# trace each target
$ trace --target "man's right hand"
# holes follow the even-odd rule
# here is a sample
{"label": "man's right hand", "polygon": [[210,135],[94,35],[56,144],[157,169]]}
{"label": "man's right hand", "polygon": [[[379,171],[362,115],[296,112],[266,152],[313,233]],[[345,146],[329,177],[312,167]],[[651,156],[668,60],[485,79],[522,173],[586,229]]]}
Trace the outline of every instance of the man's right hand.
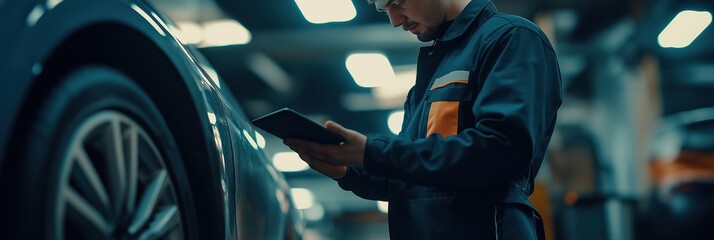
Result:
{"label": "man's right hand", "polygon": [[346,166],[341,166],[333,165],[329,163],[315,159],[310,158],[310,155],[306,153],[303,149],[296,148],[290,145],[286,144],[290,149],[294,151],[299,155],[300,159],[307,163],[312,169],[324,175],[336,180],[340,179],[346,175],[347,170]]}
{"label": "man's right hand", "polygon": [[305,160],[306,163],[314,170],[333,179],[338,180],[342,178],[346,175],[347,170],[347,166],[336,166],[322,161],[316,160],[309,161]]}

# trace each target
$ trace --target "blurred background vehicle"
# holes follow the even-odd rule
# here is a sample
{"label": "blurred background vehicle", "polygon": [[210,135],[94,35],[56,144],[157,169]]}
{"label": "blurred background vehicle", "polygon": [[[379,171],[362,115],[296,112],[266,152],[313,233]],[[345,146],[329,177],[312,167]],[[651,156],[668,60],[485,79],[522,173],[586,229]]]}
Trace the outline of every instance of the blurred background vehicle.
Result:
{"label": "blurred background vehicle", "polygon": [[[251,138],[267,157],[277,176],[284,175],[296,207],[295,214],[304,216],[304,239],[387,239],[386,213],[388,203],[362,200],[340,189],[333,181],[308,169],[279,139],[252,128],[245,121],[288,106],[319,122],[330,119],[369,135],[399,132],[404,97],[415,79],[418,48],[425,45],[409,33],[390,27],[387,17],[362,0],[239,1],[235,0],[146,0],[177,23],[173,24],[141,20],[162,17],[157,11],[145,10],[146,16],[125,7],[99,12],[74,10],[77,16],[134,16],[145,31],[161,28],[187,46],[181,47],[159,44],[161,36],[152,33],[153,44],[139,42],[127,31],[93,29],[91,36],[102,36],[100,40],[76,45],[54,61],[70,64],[83,59],[102,62],[137,83],[159,110],[175,141],[183,162],[202,158],[221,159],[226,161],[195,161],[198,166],[185,166],[192,191],[223,192],[227,189],[259,185],[235,179],[224,184],[216,180],[234,173],[209,169],[231,169],[240,177],[240,151],[252,152]],[[565,96],[554,135],[532,199],[546,220],[549,239],[710,239],[698,224],[711,221],[711,151],[703,146],[714,141],[708,119],[698,117],[688,118],[714,106],[714,32],[711,25],[714,2],[707,0],[533,0],[493,0],[498,10],[530,19],[541,27],[555,46],[559,59]],[[0,18],[5,38],[0,38],[2,81],[0,100],[3,112],[0,127],[31,136],[30,128],[11,128],[13,114],[42,112],[41,102],[52,98],[53,87],[25,100],[35,104],[24,108],[16,100],[28,96],[29,83],[12,79],[37,79],[47,72],[71,70],[34,65],[48,49],[58,49],[59,42],[49,37],[26,37],[35,32],[58,33],[85,17],[58,17],[53,12],[64,5],[93,5],[92,1],[73,0],[19,3],[0,0]],[[221,230],[239,234],[256,229],[289,228],[281,222],[265,219],[255,222],[243,222],[233,229],[221,224]],[[194,203],[194,211],[199,218],[219,212],[215,204]],[[1,132],[0,150],[19,149],[17,138]],[[203,108],[200,98],[210,99],[211,114],[198,114]],[[170,80],[193,78],[200,79],[196,84],[181,85]],[[268,187],[263,194],[278,199],[288,191],[273,194]],[[148,53],[180,51],[162,58]],[[237,212],[252,215],[253,204]],[[195,138],[217,143],[197,146]],[[15,173],[17,167],[7,168],[3,163],[1,171]],[[165,76],[167,66],[175,66],[176,72]],[[210,172],[210,179],[190,172]],[[170,206],[180,196],[161,203]],[[101,2],[128,5],[122,0]],[[216,152],[234,151],[222,158]],[[237,196],[249,196],[248,192],[236,191]],[[194,190],[201,183],[212,186]],[[218,226],[203,221],[199,226]],[[214,115],[217,131],[211,126]],[[234,167],[202,165],[209,163]],[[195,85],[202,91],[191,92]],[[142,10],[143,2],[134,2]],[[181,196],[180,187],[173,194]],[[144,132],[154,131],[142,126]],[[132,118],[134,122],[148,121]]]}
{"label": "blurred background vehicle", "polygon": [[713,239],[714,235],[708,223],[714,218],[714,140],[714,108],[700,108],[671,115],[664,119],[655,136],[651,153],[650,172],[652,185],[646,207],[646,213],[642,219],[643,227],[648,228],[643,233],[650,239]]}
{"label": "blurred background vehicle", "polygon": [[2,238],[41,239],[301,239],[303,223],[283,175],[275,169],[262,152],[264,138],[253,129],[235,98],[202,55],[192,46],[183,44],[175,36],[177,27],[145,1],[122,1],[45,0],[39,1],[0,1],[0,28],[3,32],[0,42],[0,107],[0,158]]}

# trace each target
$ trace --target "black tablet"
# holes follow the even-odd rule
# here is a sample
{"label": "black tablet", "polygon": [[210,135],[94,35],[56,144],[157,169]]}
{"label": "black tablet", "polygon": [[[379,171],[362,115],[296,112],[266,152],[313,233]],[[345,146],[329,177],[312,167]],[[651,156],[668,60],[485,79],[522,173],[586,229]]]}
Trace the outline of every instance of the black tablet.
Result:
{"label": "black tablet", "polygon": [[328,130],[324,127],[301,114],[289,108],[284,108],[255,119],[251,121],[254,125],[282,139],[293,138],[302,139],[324,144],[341,144],[346,140],[341,136]]}

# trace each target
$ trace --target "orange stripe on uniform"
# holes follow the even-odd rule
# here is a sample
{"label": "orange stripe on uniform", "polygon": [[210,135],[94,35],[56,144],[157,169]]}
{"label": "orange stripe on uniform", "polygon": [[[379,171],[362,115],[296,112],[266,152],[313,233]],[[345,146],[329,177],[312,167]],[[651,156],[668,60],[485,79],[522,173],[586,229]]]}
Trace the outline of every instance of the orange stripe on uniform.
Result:
{"label": "orange stripe on uniform", "polygon": [[443,137],[451,136],[456,134],[458,129],[458,117],[459,101],[439,101],[431,103],[431,108],[429,112],[428,120],[427,125],[427,136],[428,136],[434,133],[438,133]]}

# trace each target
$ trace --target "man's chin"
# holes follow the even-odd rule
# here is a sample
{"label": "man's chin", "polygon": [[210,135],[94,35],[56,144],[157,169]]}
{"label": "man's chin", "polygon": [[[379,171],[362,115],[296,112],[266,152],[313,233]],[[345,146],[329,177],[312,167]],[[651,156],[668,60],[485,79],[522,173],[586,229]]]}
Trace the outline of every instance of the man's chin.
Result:
{"label": "man's chin", "polygon": [[414,34],[416,35],[418,40],[422,42],[428,42],[437,39],[436,33],[438,32],[433,30],[435,29],[430,28],[426,28],[423,32],[418,32]]}
{"label": "man's chin", "polygon": [[422,42],[428,42],[432,40],[429,39],[424,37],[420,34],[418,34],[416,35],[418,40]]}
{"label": "man's chin", "polygon": [[424,33],[422,34],[416,34],[418,40],[422,42],[427,42],[431,41],[435,39],[431,34]]}

